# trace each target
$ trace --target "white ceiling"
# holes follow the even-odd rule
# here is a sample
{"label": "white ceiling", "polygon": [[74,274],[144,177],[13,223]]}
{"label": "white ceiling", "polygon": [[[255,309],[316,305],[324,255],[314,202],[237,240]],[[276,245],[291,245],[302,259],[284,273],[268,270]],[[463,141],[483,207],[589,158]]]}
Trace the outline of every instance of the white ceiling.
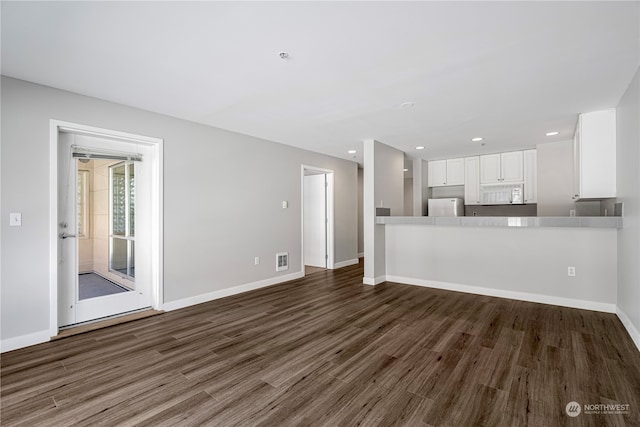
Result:
{"label": "white ceiling", "polygon": [[[2,74],[344,158],[362,161],[362,139],[373,138],[404,151],[410,156],[431,159],[532,147],[539,143],[571,139],[578,113],[615,107],[640,64],[639,2],[148,2],[2,2]],[[476,136],[484,137],[485,147],[469,140]],[[279,51],[289,52],[289,60],[280,60]],[[552,129],[561,133],[551,138],[543,135]],[[414,103],[414,108],[400,108],[406,100]],[[359,150],[355,156],[346,152],[350,149]]]}

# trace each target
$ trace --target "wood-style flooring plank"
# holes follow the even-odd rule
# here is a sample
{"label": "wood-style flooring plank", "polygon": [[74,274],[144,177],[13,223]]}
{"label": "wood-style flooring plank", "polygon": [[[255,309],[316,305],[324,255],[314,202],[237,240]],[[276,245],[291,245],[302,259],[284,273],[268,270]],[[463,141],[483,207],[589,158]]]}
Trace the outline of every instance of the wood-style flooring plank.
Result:
{"label": "wood-style flooring plank", "polygon": [[500,425],[508,426],[539,427],[552,424],[544,422],[550,418],[545,418],[545,394],[549,391],[543,388],[545,384],[544,372],[516,366],[514,370],[513,376],[506,406]]}
{"label": "wood-style flooring plank", "polygon": [[[0,356],[0,425],[5,426],[119,426],[123,425],[184,426],[411,426],[640,426],[640,353],[615,315],[385,282],[375,287],[362,285],[363,264],[315,273],[305,278],[11,352]],[[569,419],[564,408],[571,400],[586,404],[628,404],[631,410],[622,414],[585,414]]]}

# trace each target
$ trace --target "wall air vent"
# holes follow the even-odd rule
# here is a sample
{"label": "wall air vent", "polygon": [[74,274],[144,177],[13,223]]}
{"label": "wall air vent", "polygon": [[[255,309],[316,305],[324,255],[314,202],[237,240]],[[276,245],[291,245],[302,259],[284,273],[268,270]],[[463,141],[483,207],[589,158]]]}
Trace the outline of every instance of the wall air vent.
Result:
{"label": "wall air vent", "polygon": [[288,270],[289,266],[288,259],[288,255],[287,251],[282,253],[277,253],[276,256],[276,272],[281,271]]}

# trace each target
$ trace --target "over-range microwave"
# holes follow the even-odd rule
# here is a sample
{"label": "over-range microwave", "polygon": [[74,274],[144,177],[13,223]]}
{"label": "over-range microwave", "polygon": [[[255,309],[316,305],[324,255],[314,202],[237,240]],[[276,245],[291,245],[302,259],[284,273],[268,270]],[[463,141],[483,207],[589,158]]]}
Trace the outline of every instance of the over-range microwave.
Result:
{"label": "over-range microwave", "polygon": [[480,204],[487,205],[522,204],[524,195],[523,192],[523,183],[517,184],[497,184],[481,185],[480,190]]}

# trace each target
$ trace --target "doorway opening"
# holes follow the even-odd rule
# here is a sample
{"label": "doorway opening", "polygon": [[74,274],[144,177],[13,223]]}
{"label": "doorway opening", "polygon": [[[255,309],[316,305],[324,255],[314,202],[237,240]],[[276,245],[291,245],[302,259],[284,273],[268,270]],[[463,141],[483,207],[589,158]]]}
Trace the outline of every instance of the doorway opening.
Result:
{"label": "doorway opening", "polygon": [[333,206],[334,176],[332,170],[302,165],[302,270],[305,275],[334,268],[334,257]]}
{"label": "doorway opening", "polygon": [[94,159],[89,156],[77,158],[77,232],[78,258],[78,299],[82,300],[124,292],[135,292],[135,162],[101,158]]}
{"label": "doorway opening", "polygon": [[162,140],[153,138],[51,120],[51,222],[50,293],[51,307],[50,328],[51,336],[56,336],[61,329],[146,309],[161,310],[162,306],[162,167]]}

